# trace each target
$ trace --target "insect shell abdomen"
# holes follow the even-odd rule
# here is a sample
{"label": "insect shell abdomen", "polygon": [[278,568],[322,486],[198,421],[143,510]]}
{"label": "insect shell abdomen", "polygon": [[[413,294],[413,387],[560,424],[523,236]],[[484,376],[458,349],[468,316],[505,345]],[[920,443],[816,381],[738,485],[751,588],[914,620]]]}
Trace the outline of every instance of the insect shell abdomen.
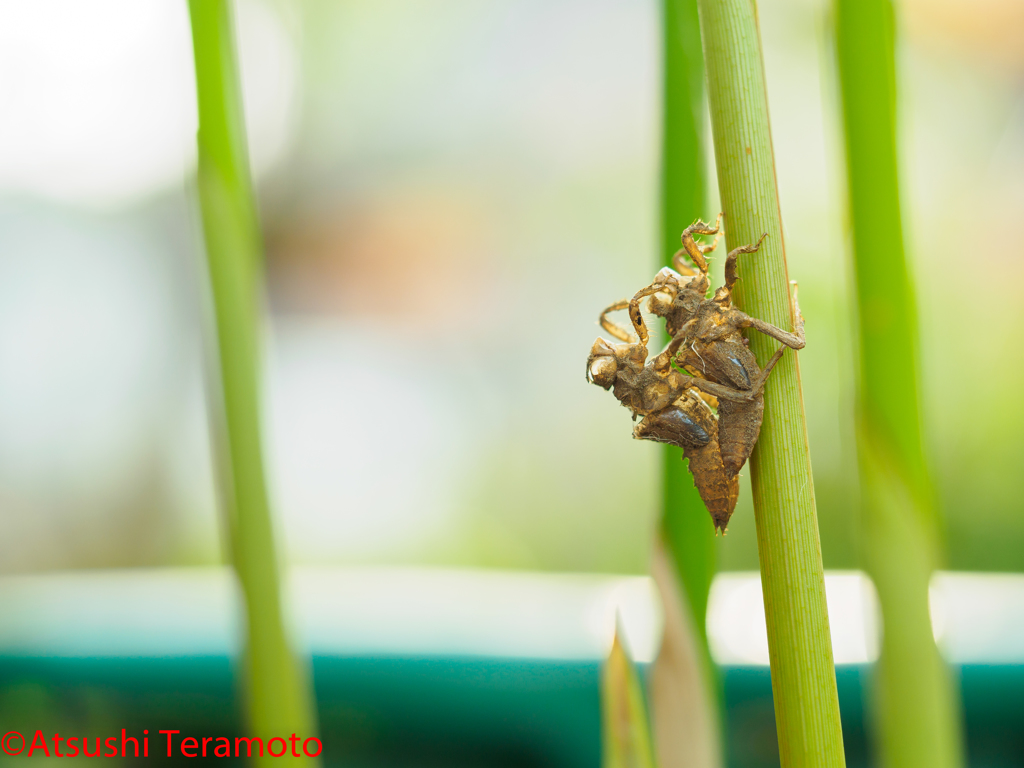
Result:
{"label": "insect shell abdomen", "polygon": [[759,394],[747,402],[719,401],[719,438],[721,445],[722,459],[727,473],[731,476],[737,475],[749,457],[758,439],[763,417],[764,402],[763,395]]}
{"label": "insect shell abdomen", "polygon": [[724,532],[733,513],[738,499],[738,479],[735,475],[730,477],[724,468],[718,440],[714,437],[707,445],[699,448],[685,448],[684,454],[688,460],[688,467],[694,479],[694,484],[711,516],[716,528]]}

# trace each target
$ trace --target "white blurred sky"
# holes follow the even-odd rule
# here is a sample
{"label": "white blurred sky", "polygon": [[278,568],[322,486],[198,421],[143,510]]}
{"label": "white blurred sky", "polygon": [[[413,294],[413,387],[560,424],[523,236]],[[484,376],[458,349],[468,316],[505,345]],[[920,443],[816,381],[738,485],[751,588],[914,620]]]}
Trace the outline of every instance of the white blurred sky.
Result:
{"label": "white blurred sky", "polygon": [[[0,190],[32,194],[87,207],[125,205],[141,197],[182,185],[194,166],[197,122],[194,77],[187,4],[178,0],[92,0],[86,3],[71,0],[0,1],[0,101],[11,118],[0,122]],[[264,169],[280,157],[287,143],[297,82],[296,51],[274,8],[255,0],[239,3],[238,23],[247,121],[256,170]]]}

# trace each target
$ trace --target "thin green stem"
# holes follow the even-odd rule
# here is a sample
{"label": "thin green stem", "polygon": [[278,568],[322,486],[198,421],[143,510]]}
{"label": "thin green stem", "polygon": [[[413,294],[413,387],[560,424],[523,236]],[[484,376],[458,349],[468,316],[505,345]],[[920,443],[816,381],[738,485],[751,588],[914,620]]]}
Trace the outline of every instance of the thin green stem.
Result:
{"label": "thin green stem", "polygon": [[874,720],[882,766],[955,768],[963,762],[958,703],[949,674],[933,640],[928,603],[929,580],[940,555],[941,527],[922,445],[917,370],[917,321],[914,292],[906,261],[900,209],[896,131],[895,29],[891,0],[835,0],[836,38],[843,109],[859,337],[857,428],[863,494],[862,531],[865,564],[877,590],[883,618],[883,641],[874,679]]}
{"label": "thin green stem", "polygon": [[[198,182],[215,318],[222,401],[212,410],[218,414],[215,426],[223,450],[219,464],[232,560],[244,595],[248,630],[244,665],[249,731],[262,738],[315,735],[309,681],[292,651],[283,624],[278,561],[264,479],[260,434],[259,361],[260,298],[262,293],[262,246],[248,163],[230,6],[226,0],[190,0],[199,114],[198,151]],[[257,762],[272,761],[268,755]]]}
{"label": "thin green stem", "polygon": [[[797,354],[787,350],[766,387],[764,418],[759,441],[750,461],[755,515],[781,766],[845,766],[836,683],[825,596],[824,580]],[[736,301],[747,313],[787,330],[794,324],[783,238],[756,8],[751,0],[698,0],[718,177],[729,248],[755,242],[766,231],[769,237],[759,251],[740,262],[740,281]],[[763,366],[779,344],[760,333],[749,334],[750,347]]]}

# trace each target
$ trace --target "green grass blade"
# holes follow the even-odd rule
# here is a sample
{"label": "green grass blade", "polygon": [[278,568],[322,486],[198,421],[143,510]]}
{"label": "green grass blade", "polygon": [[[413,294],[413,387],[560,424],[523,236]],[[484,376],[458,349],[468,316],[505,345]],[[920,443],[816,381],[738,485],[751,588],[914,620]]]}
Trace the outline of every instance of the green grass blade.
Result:
{"label": "green grass blade", "polygon": [[[804,411],[797,354],[787,350],[766,386],[764,420],[758,444],[750,461],[755,516],[781,763],[783,767],[829,768],[845,764]],[[756,9],[752,0],[698,0],[718,177],[729,247],[756,242],[764,231],[770,235],[758,253],[741,261],[737,302],[746,312],[789,331],[793,322]],[[759,333],[749,335],[751,349],[763,366],[779,344]]]}
{"label": "green grass blade", "polygon": [[[244,665],[249,732],[262,738],[315,735],[309,683],[288,642],[283,623],[278,561],[265,485],[261,448],[258,387],[260,304],[262,289],[262,246],[250,177],[230,7],[226,0],[190,0],[199,112],[198,181],[216,326],[216,344],[223,401],[216,406],[218,433],[222,434],[221,489],[225,501],[231,557],[244,595],[248,629]],[[268,756],[256,761],[281,762]]]}
{"label": "green grass blade", "polygon": [[[671,696],[661,694],[659,675],[666,671],[665,686],[697,685],[696,697],[707,712],[709,732],[702,736],[720,743],[720,684],[709,650],[706,633],[707,600],[717,561],[715,530],[677,446],[662,447],[662,504],[661,535],[667,547],[679,588],[671,590],[673,598],[682,602],[678,609],[688,612],[679,625],[694,637],[699,667],[696,677],[678,666],[688,667],[686,654],[672,653],[673,663],[660,656],[652,674],[653,708],[661,760],[666,767],[674,764],[666,751],[679,752],[663,739],[665,732],[680,733],[680,707],[666,704],[684,694],[678,690]],[[681,231],[694,220],[705,215],[703,64],[696,0],[662,0],[663,63],[663,115],[661,185],[661,228],[658,263],[671,266],[671,256],[679,249]],[[711,766],[720,765],[720,749],[710,748]]]}
{"label": "green grass blade", "polygon": [[656,764],[651,746],[650,732],[643,692],[636,669],[621,640],[620,629],[617,625],[612,647],[601,674],[601,688],[603,755],[602,768],[655,768]]}
{"label": "green grass blade", "polygon": [[917,321],[914,292],[906,262],[900,210],[896,132],[896,91],[893,8],[889,0],[837,0],[835,6],[837,51],[844,118],[848,189],[858,310],[859,350],[857,426],[863,495],[862,540],[865,564],[878,593],[884,623],[881,654],[874,678],[874,719],[881,765],[897,768],[954,768],[962,763],[959,710],[950,675],[934,644],[928,606],[928,585],[940,553],[941,529],[922,445],[917,370]]}
{"label": "green grass blade", "polygon": [[661,596],[664,620],[662,642],[657,658],[648,677],[657,757],[662,768],[716,768],[722,765],[722,746],[718,724],[719,710],[705,669],[701,665],[699,642],[680,587],[678,573],[666,546],[659,540],[655,545],[651,565],[652,575]]}

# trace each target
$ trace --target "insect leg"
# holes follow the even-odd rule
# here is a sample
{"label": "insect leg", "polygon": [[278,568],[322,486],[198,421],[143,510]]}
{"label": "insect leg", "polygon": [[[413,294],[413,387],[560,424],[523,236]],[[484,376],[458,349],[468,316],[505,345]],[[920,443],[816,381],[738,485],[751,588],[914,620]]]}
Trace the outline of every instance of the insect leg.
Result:
{"label": "insect leg", "polygon": [[695,234],[719,234],[722,213],[718,218],[714,227],[702,221],[698,220],[685,229],[681,236],[682,249],[673,256],[673,262],[676,267],[677,271],[682,271],[678,268],[684,265],[683,256],[687,256],[703,275],[707,275],[708,267],[702,247],[698,245],[693,236]]}
{"label": "insect leg", "polygon": [[697,270],[687,262],[686,257],[687,253],[685,249],[681,249],[674,254],[672,260],[673,266],[676,271],[683,276],[695,276],[699,274]]}
{"label": "insect leg", "polygon": [[768,362],[757,379],[753,381],[751,391],[757,393],[762,390],[770,373],[782,356],[786,348],[784,345],[778,349],[773,355]]}
{"label": "insect leg", "polygon": [[621,326],[611,321],[607,316],[609,313],[628,308],[630,301],[624,299],[613,304],[602,311],[599,318],[599,322],[602,328],[610,334],[621,341],[629,343],[634,342],[633,336],[625,329]]}
{"label": "insect leg", "polygon": [[637,292],[632,299],[628,301],[629,316],[636,333],[642,344],[646,345],[649,339],[649,335],[640,310],[640,301],[644,298],[660,292],[676,292],[677,288],[669,283],[661,282],[655,282]]}
{"label": "insect leg", "polygon": [[737,268],[737,263],[740,255],[756,252],[760,247],[763,241],[768,236],[765,232],[755,244],[747,245],[738,247],[729,252],[726,259],[725,266],[725,287],[730,291],[735,283],[738,279]]}
{"label": "insect leg", "polygon": [[708,224],[699,219],[685,229],[682,235],[683,239],[694,234],[711,235],[719,233],[723,213],[719,213],[714,226]]}
{"label": "insect leg", "polygon": [[650,364],[659,374],[664,375],[668,373],[672,368],[671,363],[673,359],[677,354],[679,349],[686,341],[684,335],[678,335],[669,342],[666,346],[656,357],[652,359]]}
{"label": "insect leg", "polygon": [[797,350],[804,348],[806,344],[804,322],[797,299],[796,282],[792,281],[794,288],[792,299],[795,322],[795,328],[793,333],[787,332],[757,318],[751,317],[735,309],[730,315],[730,319],[736,327],[755,329],[779,341],[787,346]]}
{"label": "insect leg", "polygon": [[739,390],[701,378],[680,374],[683,386],[696,388],[721,400],[729,400],[739,402],[749,402],[759,393],[755,390]]}
{"label": "insect leg", "polygon": [[666,356],[670,359],[676,356],[680,347],[685,345],[688,341],[683,334],[678,335],[670,341],[658,356],[659,357]]}
{"label": "insect leg", "polygon": [[710,244],[697,244],[700,251],[705,255],[715,250],[717,247],[722,237],[723,233],[720,229],[714,239]]}

